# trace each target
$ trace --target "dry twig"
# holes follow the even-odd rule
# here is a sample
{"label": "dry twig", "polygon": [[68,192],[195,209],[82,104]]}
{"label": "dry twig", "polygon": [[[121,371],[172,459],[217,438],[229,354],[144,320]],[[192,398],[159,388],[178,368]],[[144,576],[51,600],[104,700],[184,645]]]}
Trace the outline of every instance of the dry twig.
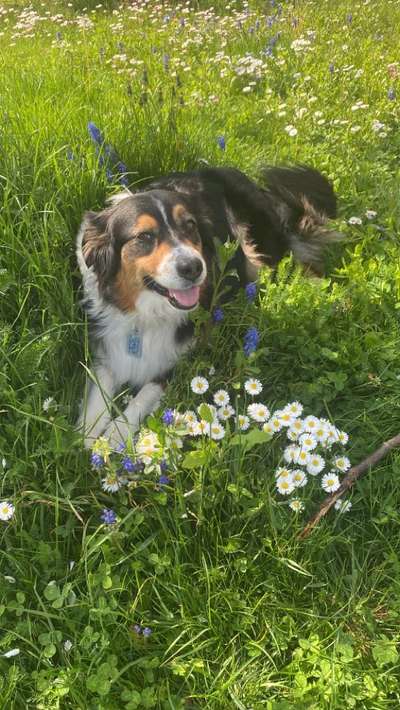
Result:
{"label": "dry twig", "polygon": [[299,539],[303,539],[307,537],[322,518],[326,514],[339,498],[353,486],[357,479],[374,466],[393,449],[400,446],[400,432],[396,436],[385,442],[376,450],[357,465],[351,468],[346,475],[337,491],[325,499],[317,512],[309,521],[299,535]]}

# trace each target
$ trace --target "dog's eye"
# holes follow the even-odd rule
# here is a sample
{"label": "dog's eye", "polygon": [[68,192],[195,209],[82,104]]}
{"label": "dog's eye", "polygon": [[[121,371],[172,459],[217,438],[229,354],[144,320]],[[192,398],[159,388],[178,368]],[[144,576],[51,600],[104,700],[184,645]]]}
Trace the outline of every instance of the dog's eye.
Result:
{"label": "dog's eye", "polygon": [[148,245],[150,245],[154,240],[154,234],[153,234],[149,232],[143,232],[136,235],[136,239],[137,239],[142,243]]}

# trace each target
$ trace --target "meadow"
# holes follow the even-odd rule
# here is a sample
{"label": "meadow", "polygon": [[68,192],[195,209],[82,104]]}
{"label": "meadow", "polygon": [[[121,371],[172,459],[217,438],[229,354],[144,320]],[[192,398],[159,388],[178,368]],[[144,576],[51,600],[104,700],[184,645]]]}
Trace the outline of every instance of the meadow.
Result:
{"label": "meadow", "polygon": [[[298,511],[276,487],[275,469],[283,464],[284,429],[271,436],[258,425],[238,436],[229,420],[221,438],[190,438],[172,428],[177,414],[204,405],[198,415],[207,421],[215,392],[223,390],[243,413],[251,401],[243,386],[250,377],[261,381],[260,401],[272,412],[301,401],[305,414],[327,419],[350,437],[344,453],[355,464],[400,430],[400,304],[399,187],[400,0],[316,0],[221,2],[31,2],[0,0],[0,539],[0,708],[112,710],[143,708],[233,710],[386,709],[400,707],[400,456],[395,451],[361,479],[348,497],[351,507],[331,511],[305,541],[298,535],[325,495],[318,475],[297,491]],[[331,179],[339,197],[339,216],[335,224],[344,239],[326,254],[326,278],[310,279],[287,257],[275,273],[262,273],[256,295],[242,292],[219,312],[197,313],[198,345],[179,366],[161,407],[147,425],[169,456],[163,478],[157,451],[147,470],[117,486],[104,484],[104,466],[113,480],[119,478],[104,441],[94,460],[74,428],[90,359],[74,240],[84,211],[101,208],[107,196],[163,172],[205,165],[234,165],[256,178],[263,164],[313,164]],[[204,397],[193,392],[192,379],[202,376],[210,383]],[[249,328],[257,329],[258,342],[244,352],[243,343]],[[94,142],[89,122],[100,130],[104,146]]]}

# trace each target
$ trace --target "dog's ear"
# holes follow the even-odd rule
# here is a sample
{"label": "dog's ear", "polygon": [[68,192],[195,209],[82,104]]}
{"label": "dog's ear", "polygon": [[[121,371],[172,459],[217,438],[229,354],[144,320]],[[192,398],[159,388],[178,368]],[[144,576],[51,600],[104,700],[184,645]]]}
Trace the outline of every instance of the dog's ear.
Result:
{"label": "dog's ear", "polygon": [[100,281],[105,281],[112,275],[115,265],[115,254],[112,236],[109,226],[109,222],[111,214],[110,210],[104,210],[98,213],[90,212],[85,213],[81,229],[81,250],[82,256],[87,267],[92,267],[97,275]]}

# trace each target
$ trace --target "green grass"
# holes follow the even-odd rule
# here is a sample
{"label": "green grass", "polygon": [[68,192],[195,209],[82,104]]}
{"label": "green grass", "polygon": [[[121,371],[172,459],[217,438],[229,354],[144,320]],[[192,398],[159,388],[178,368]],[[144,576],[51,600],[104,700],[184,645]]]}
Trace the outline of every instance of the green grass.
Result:
{"label": "green grass", "polygon": [[[258,324],[263,348],[251,367],[263,381],[265,401],[271,408],[299,398],[308,412],[328,417],[349,433],[351,461],[357,462],[400,429],[399,117],[398,98],[388,99],[389,88],[400,92],[391,64],[399,54],[400,2],[286,2],[270,28],[265,20],[278,12],[269,2],[250,2],[251,14],[238,25],[238,3],[215,3],[208,22],[202,13],[209,3],[199,2],[165,22],[172,9],[152,3],[137,16],[126,8],[113,15],[117,3],[32,4],[41,13],[48,9],[73,21],[85,5],[94,24],[85,30],[49,17],[29,29],[14,29],[24,3],[3,1],[0,33],[0,323],[0,455],[8,462],[1,475],[1,499],[15,503],[15,519],[1,525],[0,654],[19,647],[19,656],[0,658],[1,708],[72,708],[112,710],[123,708],[281,710],[364,708],[375,710],[399,707],[400,455],[393,453],[355,487],[351,514],[330,513],[310,538],[301,543],[296,536],[318,502],[310,499],[303,515],[294,516],[273,489],[273,449],[262,445],[242,456],[238,464],[228,450],[208,468],[182,471],[166,494],[147,489],[106,495],[73,427],[83,387],[87,354],[86,326],[79,305],[79,282],[74,253],[74,238],[84,210],[99,208],[119,184],[109,184],[87,133],[87,121],[94,121],[128,166],[130,182],[207,162],[234,165],[255,176],[262,163],[300,162],[314,164],[331,178],[340,197],[339,227],[347,238],[328,255],[326,280],[306,280],[287,259],[275,275],[262,275],[258,308],[245,306],[243,296],[226,309],[225,318],[181,365],[166,394],[165,404],[187,408],[194,404],[188,381],[215,365],[213,388],[233,385],[238,377],[236,354],[247,326]],[[246,52],[266,62],[259,79],[236,75],[233,68]],[[100,524],[103,507],[115,508],[120,521],[114,530]],[[121,63],[121,74],[109,62],[116,53],[144,62],[139,65]],[[310,50],[296,52],[290,44],[301,37],[310,41]],[[279,30],[273,59],[260,54]],[[134,624],[152,627],[148,640],[133,632]],[[51,395],[58,406],[45,412],[42,402]],[[362,216],[362,226],[348,226],[350,216]],[[380,135],[371,128],[375,119],[385,124]],[[170,55],[170,71],[163,70],[162,54]],[[295,124],[298,134],[290,138],[284,127]],[[226,136],[225,152],[216,144],[219,135]],[[368,208],[378,213],[370,222],[364,215]],[[358,100],[368,106],[353,111]],[[250,94],[242,91],[254,79]],[[223,50],[227,60],[214,59]]]}

